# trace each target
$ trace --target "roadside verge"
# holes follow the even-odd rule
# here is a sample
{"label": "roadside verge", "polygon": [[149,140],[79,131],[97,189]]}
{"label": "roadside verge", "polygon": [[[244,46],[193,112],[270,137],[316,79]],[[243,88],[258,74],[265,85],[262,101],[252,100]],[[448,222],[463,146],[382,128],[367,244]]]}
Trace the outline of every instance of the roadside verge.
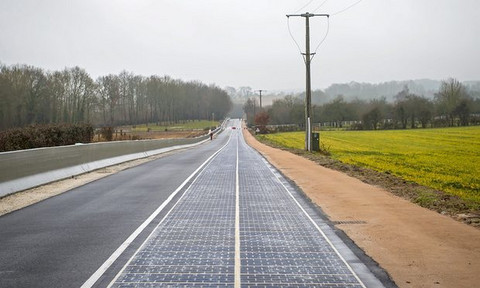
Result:
{"label": "roadside verge", "polygon": [[257,141],[247,130],[243,131],[248,144],[260,152],[265,158],[299,186],[309,198],[325,212],[338,229],[342,230],[362,249],[388,272],[399,287],[475,287],[480,282],[480,230],[458,222],[448,217],[418,206],[377,187],[369,185],[342,173],[321,166],[307,159],[289,152],[267,146]]}

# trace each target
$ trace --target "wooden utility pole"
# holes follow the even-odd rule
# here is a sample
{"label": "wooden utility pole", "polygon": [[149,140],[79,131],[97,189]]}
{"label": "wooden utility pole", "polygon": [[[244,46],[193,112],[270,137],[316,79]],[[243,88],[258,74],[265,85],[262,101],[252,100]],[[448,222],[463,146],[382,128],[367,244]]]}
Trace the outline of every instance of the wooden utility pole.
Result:
{"label": "wooden utility pole", "polygon": [[305,150],[310,151],[312,150],[312,138],[311,115],[311,75],[310,70],[311,58],[314,54],[310,53],[310,24],[309,19],[316,16],[325,17],[329,17],[329,14],[313,14],[308,12],[303,14],[297,14],[285,15],[288,17],[304,17],[306,20],[306,50],[303,54],[306,67],[306,89],[305,112],[305,127],[306,131],[305,138]]}
{"label": "wooden utility pole", "polygon": [[259,92],[259,97],[260,103],[259,101],[260,107],[260,111],[262,108],[262,92],[264,92],[267,90],[256,90],[254,91]]}
{"label": "wooden utility pole", "polygon": [[254,95],[253,97],[253,115],[254,113],[253,118],[253,124],[256,125],[256,100]]}

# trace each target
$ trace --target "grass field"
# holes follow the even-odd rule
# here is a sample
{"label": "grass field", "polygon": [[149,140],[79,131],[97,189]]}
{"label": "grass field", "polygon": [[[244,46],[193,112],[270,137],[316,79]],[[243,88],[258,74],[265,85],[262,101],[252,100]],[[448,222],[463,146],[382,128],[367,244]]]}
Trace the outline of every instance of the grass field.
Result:
{"label": "grass field", "polygon": [[194,130],[199,129],[203,130],[209,127],[214,127],[218,125],[218,122],[211,121],[206,120],[202,120],[198,121],[187,121],[183,123],[179,123],[167,125],[148,124],[148,128],[146,124],[139,125],[135,125],[137,126],[131,130],[137,132],[146,132],[149,127],[151,131],[165,131],[165,129],[170,130]]}
{"label": "grass field", "polygon": [[[409,181],[440,190],[450,194],[456,195],[464,199],[480,203],[480,127],[466,127],[462,128],[428,129],[375,131],[326,131],[320,133],[321,143],[330,152],[332,157],[345,163],[365,167],[395,175]],[[286,148],[304,149],[304,132],[299,132],[264,135],[260,136]]]}

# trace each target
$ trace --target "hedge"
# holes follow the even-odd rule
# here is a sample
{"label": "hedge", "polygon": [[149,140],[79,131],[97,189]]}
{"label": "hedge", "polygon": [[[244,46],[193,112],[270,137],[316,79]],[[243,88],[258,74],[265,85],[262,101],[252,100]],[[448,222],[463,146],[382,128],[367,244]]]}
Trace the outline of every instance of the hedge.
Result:
{"label": "hedge", "polygon": [[93,126],[89,124],[51,124],[49,125],[34,125],[21,128],[15,128],[0,132],[0,152],[46,147],[56,146],[71,145],[77,143],[89,143],[93,140],[94,132]]}

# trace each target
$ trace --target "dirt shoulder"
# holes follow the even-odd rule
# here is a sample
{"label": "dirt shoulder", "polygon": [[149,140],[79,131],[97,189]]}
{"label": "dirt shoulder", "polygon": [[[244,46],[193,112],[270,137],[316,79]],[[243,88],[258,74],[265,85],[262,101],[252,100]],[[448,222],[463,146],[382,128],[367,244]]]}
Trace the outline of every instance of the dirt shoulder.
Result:
{"label": "dirt shoulder", "polygon": [[377,171],[367,168],[343,163],[330,157],[320,153],[313,153],[298,149],[293,149],[282,147],[273,142],[263,139],[261,142],[271,147],[290,152],[308,159],[324,167],[341,172],[358,179],[365,183],[380,187],[395,195],[414,203],[420,206],[437,212],[443,215],[447,215],[457,220],[480,229],[480,205],[473,201],[469,201],[447,193],[409,181],[402,179],[391,174]]}
{"label": "dirt shoulder", "polygon": [[336,227],[342,230],[362,249],[388,272],[399,287],[476,287],[480,281],[480,229],[456,221],[449,217],[416,205],[381,188],[363,182],[341,172],[326,168],[310,160],[283,150],[277,149],[258,142],[251,134],[244,130],[247,143],[264,155],[270,162],[298,185],[310,199],[320,207],[332,221],[357,221],[365,224],[340,224]]}

